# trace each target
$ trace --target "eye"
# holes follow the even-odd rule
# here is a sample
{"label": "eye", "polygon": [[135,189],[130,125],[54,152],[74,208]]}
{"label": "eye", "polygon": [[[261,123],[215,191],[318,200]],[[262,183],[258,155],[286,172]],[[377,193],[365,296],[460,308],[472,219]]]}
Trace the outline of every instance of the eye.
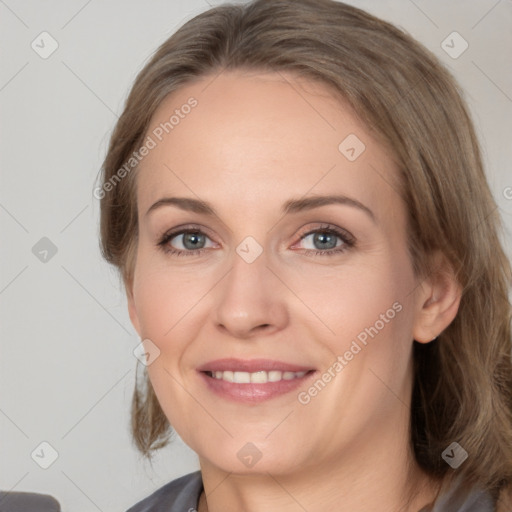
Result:
{"label": "eye", "polygon": [[[323,255],[332,255],[341,253],[351,248],[355,245],[355,239],[348,231],[328,225],[312,230],[301,236],[300,240],[293,248],[298,245],[302,245],[302,249],[308,254]],[[157,246],[166,253],[178,256],[191,256],[200,254],[209,249],[219,247],[201,229],[189,227],[171,231],[161,236]]]}
{"label": "eye", "polygon": [[344,230],[330,226],[322,226],[301,236],[300,244],[307,253],[313,253],[319,255],[329,255],[338,254],[347,250],[355,245],[355,239],[351,234]]}
{"label": "eye", "polygon": [[177,231],[170,232],[163,235],[157,245],[165,252],[176,255],[196,255],[203,252],[204,249],[215,247],[215,245],[206,234],[199,229],[188,228]]}

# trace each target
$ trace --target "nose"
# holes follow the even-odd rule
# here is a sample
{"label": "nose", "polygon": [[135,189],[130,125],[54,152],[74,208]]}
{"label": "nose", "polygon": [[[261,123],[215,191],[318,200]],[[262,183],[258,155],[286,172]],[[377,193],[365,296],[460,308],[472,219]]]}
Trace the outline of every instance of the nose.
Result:
{"label": "nose", "polygon": [[286,301],[286,294],[282,284],[267,266],[268,262],[265,251],[252,263],[247,262],[237,254],[235,254],[232,268],[221,282],[216,299],[215,312],[215,320],[217,328],[233,337],[247,339],[259,335],[275,333],[284,328],[289,320],[289,316]]}

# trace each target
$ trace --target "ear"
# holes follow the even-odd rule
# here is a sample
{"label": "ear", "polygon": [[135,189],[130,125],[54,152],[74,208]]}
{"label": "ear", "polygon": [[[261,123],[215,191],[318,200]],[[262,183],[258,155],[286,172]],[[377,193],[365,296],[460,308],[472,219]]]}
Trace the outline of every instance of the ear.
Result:
{"label": "ear", "polygon": [[132,324],[140,337],[141,335],[140,324],[137,312],[133,291],[133,279],[124,279],[124,285],[126,293],[128,309],[130,319]]}
{"label": "ear", "polygon": [[418,287],[416,293],[416,315],[413,330],[414,339],[421,343],[427,343],[434,340],[442,331],[448,327],[455,317],[458,311],[462,294],[462,287],[458,281],[452,266],[444,254],[438,250],[432,257],[432,270],[423,280]]}

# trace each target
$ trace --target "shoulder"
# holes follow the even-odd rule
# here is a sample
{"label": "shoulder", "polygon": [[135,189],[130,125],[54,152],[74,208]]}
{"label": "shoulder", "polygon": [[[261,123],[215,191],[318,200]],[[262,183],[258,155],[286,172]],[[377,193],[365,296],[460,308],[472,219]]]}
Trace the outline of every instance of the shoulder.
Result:
{"label": "shoulder", "polygon": [[127,512],[188,512],[196,509],[199,497],[203,487],[201,474],[200,470],[183,476],[174,480],[158,489],[150,495],[130,508]]}
{"label": "shoulder", "polygon": [[437,500],[431,512],[496,512],[495,503],[491,495],[487,492],[479,488],[470,488],[466,487],[459,481],[459,485],[455,484]]}

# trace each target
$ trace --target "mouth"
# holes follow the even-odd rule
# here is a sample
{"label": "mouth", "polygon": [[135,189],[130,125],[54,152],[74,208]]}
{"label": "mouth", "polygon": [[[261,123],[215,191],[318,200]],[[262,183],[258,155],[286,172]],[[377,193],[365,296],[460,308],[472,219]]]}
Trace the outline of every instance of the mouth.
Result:
{"label": "mouth", "polygon": [[295,390],[317,373],[314,368],[271,360],[257,359],[249,360],[223,359],[210,362],[197,369],[208,390],[216,395],[231,401],[253,404],[272,399],[290,393]]}
{"label": "mouth", "polygon": [[278,382],[284,380],[290,380],[299,379],[310,373],[316,371],[314,370],[296,372],[275,370],[269,371],[261,370],[256,372],[236,371],[206,371],[204,372],[208,377],[227,382],[239,384],[248,384],[252,383],[257,384],[264,384],[270,382]]}

